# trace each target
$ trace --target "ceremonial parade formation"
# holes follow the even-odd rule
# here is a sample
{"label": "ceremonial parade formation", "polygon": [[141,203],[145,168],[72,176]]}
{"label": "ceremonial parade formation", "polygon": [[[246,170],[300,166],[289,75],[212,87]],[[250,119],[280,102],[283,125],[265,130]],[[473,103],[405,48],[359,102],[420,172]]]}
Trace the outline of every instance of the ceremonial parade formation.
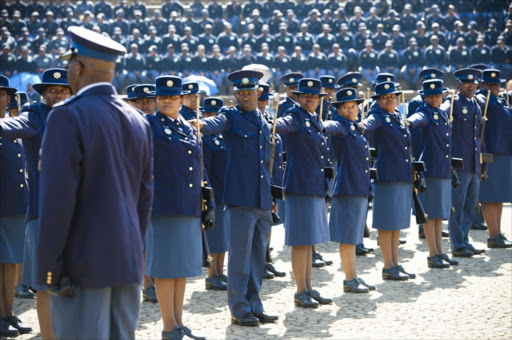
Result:
{"label": "ceremonial parade formation", "polygon": [[[107,2],[33,1],[29,4],[2,1],[0,76],[0,337],[14,337],[34,332],[15,310],[15,299],[35,299],[41,339],[135,339],[142,303],[158,306],[162,339],[205,339],[209,336],[188,317],[184,306],[191,279],[203,276],[207,296],[226,295],[230,324],[241,329],[280,322],[284,315],[262,296],[262,288],[279,276],[295,289],[287,298],[299,310],[311,313],[337,302],[316,277],[319,268],[335,264],[344,271],[337,294],[355,298],[377,292],[381,287],[359,276],[358,257],[374,253],[381,262],[374,261],[369,270],[397,288],[419,277],[400,254],[405,230],[418,227],[419,239],[424,239],[428,256],[422,260],[427,272],[454,273],[460,261],[474,261],[487,250],[475,247],[471,229],[488,230],[487,248],[510,253],[503,212],[512,201],[512,81],[512,5],[497,0],[486,13],[482,2],[411,1],[281,2],[274,1],[221,4],[215,0],[206,5],[197,0],[187,6],[168,0],[154,9],[137,0],[130,5],[123,0],[115,7]],[[291,252],[288,268],[272,262],[272,229],[284,227],[284,246]],[[334,242],[340,261],[321,255],[322,244]],[[370,233],[377,237],[378,251],[363,244]]]}

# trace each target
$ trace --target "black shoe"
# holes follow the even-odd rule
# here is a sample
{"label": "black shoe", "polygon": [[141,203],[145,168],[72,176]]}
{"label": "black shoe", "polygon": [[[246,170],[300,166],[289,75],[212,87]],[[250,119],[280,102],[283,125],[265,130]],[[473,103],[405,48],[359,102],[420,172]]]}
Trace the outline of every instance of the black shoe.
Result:
{"label": "black shoe", "polygon": [[450,266],[447,262],[443,262],[445,261],[438,255],[440,254],[436,254],[436,255],[431,257],[427,257],[427,261],[429,269],[430,268],[441,268],[439,269],[445,268],[449,268]]}
{"label": "black shoe", "polygon": [[223,274],[219,275],[219,276],[223,282],[227,283],[227,276],[224,274]]}
{"label": "black shoe", "polygon": [[314,252],[312,256],[317,259],[324,262],[327,265],[332,265],[333,263],[333,261],[329,260],[325,260],[321,254],[317,252]]}
{"label": "black shoe", "polygon": [[480,223],[473,223],[471,227],[472,230],[487,230],[488,228],[487,229],[487,224],[484,222]]}
{"label": "black shoe", "polygon": [[145,289],[143,289],[143,301],[148,301],[153,303],[157,303],[158,302],[157,299],[154,285]]}
{"label": "black shoe", "polygon": [[406,240],[404,239],[400,239],[399,242],[400,245],[406,244]]}
{"label": "black shoe", "polygon": [[295,306],[306,308],[316,308],[319,306],[319,302],[313,301],[307,291],[308,290],[305,290],[299,294],[296,293],[294,296],[294,300]]}
{"label": "black shoe", "polygon": [[364,256],[368,254],[369,252],[367,248],[361,247],[356,247],[356,255],[359,256]]}
{"label": "black shoe", "polygon": [[20,284],[15,287],[15,297],[21,298],[25,298],[29,299],[34,298],[35,294],[30,290],[28,286]]}
{"label": "black shoe", "polygon": [[247,313],[241,317],[237,317],[233,316],[231,317],[232,321],[232,324],[236,324],[242,326],[257,326],[260,324],[260,320],[250,312]]}
{"label": "black shoe", "polygon": [[326,263],[323,261],[318,259],[313,256],[312,259],[312,266],[316,268],[318,268],[326,266]]}
{"label": "black shoe", "polygon": [[445,231],[442,231],[442,237],[447,238],[449,237],[449,232]]}
{"label": "black shoe", "polygon": [[416,278],[416,274],[412,273],[410,273],[406,272],[404,268],[400,265],[398,265],[397,267],[396,265],[397,270],[402,273],[409,276],[410,279],[414,279]]}
{"label": "black shoe", "polygon": [[368,293],[369,289],[363,285],[362,284],[357,278],[348,281],[344,280],[343,283],[343,290],[344,292],[357,293]]}
{"label": "black shoe", "polygon": [[276,270],[274,266],[270,263],[266,265],[266,270],[272,273],[276,277],[285,277],[286,275],[286,273],[284,272],[280,272]]}
{"label": "black shoe", "polygon": [[182,340],[184,335],[179,327],[176,327],[175,329],[169,332],[162,331],[162,339],[165,340]]}
{"label": "black shoe", "polygon": [[274,279],[274,274],[270,272],[267,268],[266,266],[264,271],[263,278],[264,279],[268,280],[270,279]]}
{"label": "black shoe", "polygon": [[512,247],[512,243],[505,238],[505,237],[500,234],[494,238],[488,238],[487,240],[487,244],[488,248],[510,248]]}
{"label": "black shoe", "polygon": [[181,330],[182,333],[190,338],[197,340],[206,340],[206,337],[198,336],[193,335],[191,330],[187,327],[182,325]]}
{"label": "black shoe", "polygon": [[474,245],[470,245],[466,248],[469,250],[475,254],[475,255],[479,255],[485,253],[485,249],[476,249],[472,246]]}
{"label": "black shoe", "polygon": [[475,254],[467,248],[465,247],[464,247],[456,250],[452,251],[452,255],[456,257],[471,257]]}
{"label": "black shoe", "polygon": [[366,283],[362,278],[358,277],[357,279],[362,285],[366,287],[371,291],[377,290],[376,289],[376,287],[372,285]]}
{"label": "black shoe", "polygon": [[5,337],[15,337],[19,335],[20,334],[18,330],[11,325],[7,317],[4,317],[0,318],[0,336]]}
{"label": "black shoe", "polygon": [[278,320],[278,316],[274,315],[269,315],[263,312],[259,313],[253,313],[254,316],[259,319],[260,323],[273,323]]}
{"label": "black shoe", "polygon": [[374,249],[375,248],[372,248],[364,247],[368,253],[373,253]]}
{"label": "black shoe", "polygon": [[220,276],[213,276],[213,277],[205,279],[205,287],[207,290],[211,290],[226,291],[227,289],[227,284],[222,280]]}
{"label": "black shoe", "polygon": [[369,238],[370,236],[370,232],[368,227],[366,223],[365,225],[364,234],[364,238]]}
{"label": "black shoe", "polygon": [[443,260],[451,265],[457,265],[460,263],[457,260],[451,259],[448,255],[443,253],[444,254],[440,254],[440,256]]}
{"label": "black shoe", "polygon": [[23,326],[21,321],[17,316],[13,315],[9,317],[7,317],[7,318],[10,323],[10,325],[16,329],[17,329],[20,334],[25,334],[30,333],[32,332],[32,328],[27,326]]}
{"label": "black shoe", "polygon": [[400,272],[396,267],[392,267],[388,269],[384,268],[382,270],[382,278],[385,280],[404,281],[409,279],[409,276]]}
{"label": "black shoe", "polygon": [[314,290],[310,291],[308,291],[308,295],[315,300],[320,304],[330,304],[332,303],[332,299],[327,298],[323,298],[318,291]]}

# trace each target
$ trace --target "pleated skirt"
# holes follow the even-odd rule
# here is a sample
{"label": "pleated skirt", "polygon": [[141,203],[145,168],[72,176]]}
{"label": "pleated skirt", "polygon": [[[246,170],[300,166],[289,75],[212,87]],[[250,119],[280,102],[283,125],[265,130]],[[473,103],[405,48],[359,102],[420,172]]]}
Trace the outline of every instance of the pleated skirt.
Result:
{"label": "pleated skirt", "polygon": [[227,222],[226,211],[221,207],[216,210],[215,224],[213,229],[206,232],[210,253],[223,253],[227,251],[229,242],[229,225]]}
{"label": "pleated skirt", "polygon": [[287,193],[285,211],[286,211],[285,232],[285,245],[292,246],[314,245],[328,241],[330,236],[327,220],[326,206],[324,197]]}
{"label": "pleated skirt", "polygon": [[29,286],[39,291],[47,291],[46,286],[37,284],[37,279],[36,281],[37,274],[36,270],[37,252],[37,242],[39,230],[39,219],[28,221],[26,229],[23,260],[22,279],[22,284]]}
{"label": "pleated skirt", "polygon": [[412,184],[399,182],[377,182],[372,184],[374,196],[372,212],[373,220],[372,228],[380,230],[388,230],[390,231],[406,229],[410,226],[412,203]]}
{"label": "pleated skirt", "polygon": [[337,195],[332,200],[329,223],[330,240],[339,243],[356,245],[363,242],[364,230],[367,216],[368,200],[366,197],[357,196]]}
{"label": "pleated skirt", "polygon": [[419,193],[419,197],[425,211],[428,215],[428,219],[448,219],[451,214],[451,208],[452,204],[451,199],[452,194],[451,179],[430,178],[426,178],[427,191],[423,193]]}
{"label": "pleated skirt", "polygon": [[202,271],[202,256],[201,225],[200,218],[188,216],[154,216],[151,220],[151,224],[147,233],[146,266],[146,273],[150,276],[160,278],[166,278],[170,279],[191,277],[201,275]]}
{"label": "pleated skirt", "polygon": [[494,162],[488,164],[488,180],[480,183],[480,189],[479,200],[480,202],[497,203],[512,202],[512,155],[498,155],[494,154]]}
{"label": "pleated skirt", "polygon": [[23,263],[24,244],[26,229],[26,225],[24,221],[25,217],[24,215],[1,217],[0,220],[0,263],[15,263],[13,264]]}

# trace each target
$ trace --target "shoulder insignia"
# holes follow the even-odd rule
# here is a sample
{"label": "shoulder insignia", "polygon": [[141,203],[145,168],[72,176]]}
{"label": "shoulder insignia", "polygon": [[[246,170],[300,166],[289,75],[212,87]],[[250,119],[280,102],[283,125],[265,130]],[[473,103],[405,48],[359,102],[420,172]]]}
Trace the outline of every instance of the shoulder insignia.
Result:
{"label": "shoulder insignia", "polygon": [[80,97],[79,96],[73,95],[67,99],[62,101],[55,104],[54,104],[52,108],[54,108],[66,105],[70,103],[76,99]]}

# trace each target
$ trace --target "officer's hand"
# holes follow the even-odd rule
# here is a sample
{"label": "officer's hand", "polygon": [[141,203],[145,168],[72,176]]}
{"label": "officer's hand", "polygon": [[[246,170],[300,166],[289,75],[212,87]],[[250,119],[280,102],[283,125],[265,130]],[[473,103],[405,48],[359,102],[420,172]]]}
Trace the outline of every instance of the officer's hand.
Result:
{"label": "officer's hand", "polygon": [[426,192],[427,188],[427,186],[424,178],[421,178],[415,182],[416,188],[422,193]]}
{"label": "officer's hand", "polygon": [[213,229],[215,222],[215,209],[211,208],[213,209],[208,209],[207,211],[202,214],[202,223],[204,227],[205,230],[209,230]]}
{"label": "officer's hand", "polygon": [[[188,123],[189,123],[197,129],[198,127],[197,120],[189,120]],[[199,130],[202,129],[203,125],[201,121],[200,120],[199,126]]]}
{"label": "officer's hand", "polygon": [[486,169],[482,169],[482,171],[480,177],[481,181],[485,182],[488,178],[487,171]]}
{"label": "officer's hand", "polygon": [[279,208],[278,210],[278,206],[277,204],[273,204],[272,211],[272,213],[276,213],[277,215]]}
{"label": "officer's hand", "polygon": [[75,287],[77,287],[70,281],[69,277],[63,277],[60,282],[61,283],[49,285],[48,284],[47,288],[50,294],[57,296],[64,297],[70,297],[74,296]]}

